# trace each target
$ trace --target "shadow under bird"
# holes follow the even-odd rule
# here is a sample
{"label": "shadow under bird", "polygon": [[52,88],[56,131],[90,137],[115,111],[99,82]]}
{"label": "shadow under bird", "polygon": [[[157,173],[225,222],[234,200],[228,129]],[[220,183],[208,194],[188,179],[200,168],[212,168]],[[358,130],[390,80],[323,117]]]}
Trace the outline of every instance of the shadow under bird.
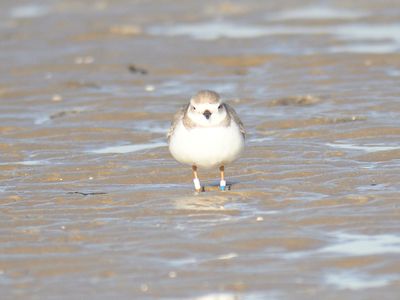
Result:
{"label": "shadow under bird", "polygon": [[167,135],[170,153],[179,162],[192,166],[194,188],[199,193],[202,189],[197,171],[198,167],[208,169],[219,167],[220,173],[220,190],[226,190],[226,183],[224,175],[224,167],[238,158],[242,152],[245,144],[245,132],[244,125],[235,111],[230,105],[222,102],[218,93],[208,90],[202,90],[192,97],[189,103],[180,109],[175,115],[169,131]]}

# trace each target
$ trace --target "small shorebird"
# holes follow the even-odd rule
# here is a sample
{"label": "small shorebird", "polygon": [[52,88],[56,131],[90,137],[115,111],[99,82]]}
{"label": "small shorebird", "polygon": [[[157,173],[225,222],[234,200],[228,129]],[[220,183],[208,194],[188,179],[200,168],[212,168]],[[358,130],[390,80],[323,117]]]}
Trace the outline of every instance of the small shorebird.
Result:
{"label": "small shorebird", "polygon": [[173,157],[179,162],[193,166],[192,167],[194,187],[197,192],[201,191],[201,186],[197,171],[198,167],[209,169],[215,167],[219,167],[220,173],[220,190],[226,190],[226,183],[224,175],[224,169],[225,165],[237,159],[243,150],[245,138],[245,130],[243,124],[234,109],[226,103],[221,102],[220,96],[215,91],[204,90],[199,92],[191,98],[189,103],[180,109],[175,115],[169,131],[167,135],[168,139],[169,149]]}

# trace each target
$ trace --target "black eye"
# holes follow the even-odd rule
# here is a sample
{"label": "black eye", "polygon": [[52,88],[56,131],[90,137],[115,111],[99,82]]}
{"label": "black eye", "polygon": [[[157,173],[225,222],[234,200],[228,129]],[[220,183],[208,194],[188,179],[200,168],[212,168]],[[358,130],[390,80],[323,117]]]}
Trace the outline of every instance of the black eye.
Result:
{"label": "black eye", "polygon": [[218,109],[222,109],[222,104],[218,106]]}
{"label": "black eye", "polygon": [[193,110],[197,110],[196,109],[193,105],[192,108]]}

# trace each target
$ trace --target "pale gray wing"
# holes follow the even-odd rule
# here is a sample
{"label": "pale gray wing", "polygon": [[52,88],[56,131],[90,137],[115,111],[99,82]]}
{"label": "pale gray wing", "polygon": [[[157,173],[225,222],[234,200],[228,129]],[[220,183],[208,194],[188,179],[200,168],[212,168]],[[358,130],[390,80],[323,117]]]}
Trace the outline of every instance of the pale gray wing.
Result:
{"label": "pale gray wing", "polygon": [[232,116],[234,120],[238,125],[241,133],[242,133],[243,137],[245,137],[246,133],[243,122],[240,119],[238,115],[234,109],[229,104],[225,103],[224,102],[225,107],[230,115]]}
{"label": "pale gray wing", "polygon": [[179,122],[184,116],[188,108],[189,104],[185,104],[187,105],[182,106],[175,114],[171,123],[170,129],[169,130],[167,134],[167,139],[169,143],[170,138]]}

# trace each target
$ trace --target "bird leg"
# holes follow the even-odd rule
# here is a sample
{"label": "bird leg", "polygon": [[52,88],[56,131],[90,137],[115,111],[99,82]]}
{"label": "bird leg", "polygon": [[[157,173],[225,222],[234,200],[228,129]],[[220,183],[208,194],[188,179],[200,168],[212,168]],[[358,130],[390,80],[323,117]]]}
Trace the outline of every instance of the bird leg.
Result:
{"label": "bird leg", "polygon": [[193,181],[195,189],[196,192],[200,192],[201,190],[201,185],[198,177],[197,170],[197,166],[193,165],[192,167],[193,175]]}
{"label": "bird leg", "polygon": [[220,169],[220,178],[221,178],[219,187],[221,191],[225,191],[226,187],[226,183],[224,175],[224,166],[220,166],[219,171]]}

